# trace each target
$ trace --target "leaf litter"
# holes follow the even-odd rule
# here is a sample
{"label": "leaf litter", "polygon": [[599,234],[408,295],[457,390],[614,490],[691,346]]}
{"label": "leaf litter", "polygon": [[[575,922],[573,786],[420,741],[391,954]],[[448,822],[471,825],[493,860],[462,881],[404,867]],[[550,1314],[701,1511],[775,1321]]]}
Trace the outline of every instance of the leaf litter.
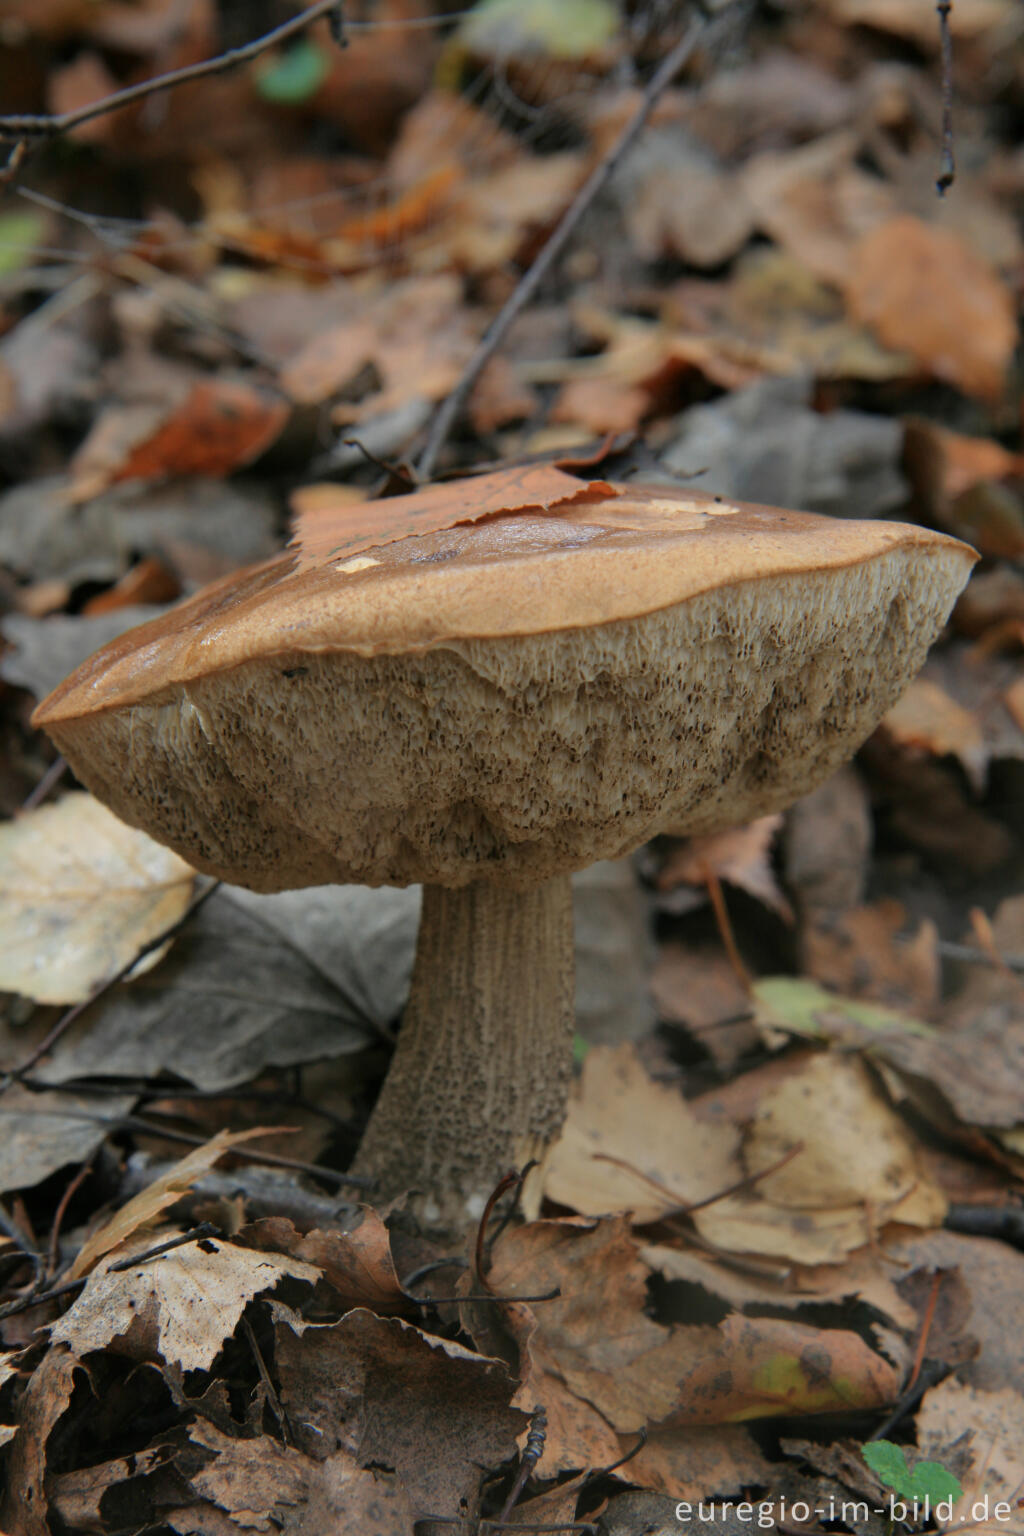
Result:
{"label": "leaf litter", "polygon": [[[814,0],[803,15],[768,14],[666,94],[546,292],[522,315],[477,385],[446,467],[499,470],[492,480],[407,495],[374,539],[604,495],[604,478],[690,476],[702,490],[846,516],[899,515],[967,537],[985,558],[927,667],[851,767],[789,813],[710,840],[665,839],[603,876],[578,938],[580,1069],[564,1137],[524,1194],[523,1215],[465,1266],[343,1177],[407,994],[419,900],[417,891],[217,892],[132,979],[102,993],[27,1071],[60,1016],[184,914],[193,884],[77,792],[15,817],[50,765],[28,709],[101,643],[183,594],[285,544],[291,507],[301,542],[381,490],[381,460],[412,452],[514,283],[630,113],[661,9],[593,4],[471,7],[451,30],[413,0],[384,0],[340,54],[324,24],[262,60],[82,129],[73,153],[89,156],[89,213],[69,162],[35,157],[0,212],[0,693],[4,970],[0,1038],[0,1442],[4,1533],[411,1531],[417,1521],[498,1517],[541,1406],[545,1441],[511,1522],[596,1521],[603,1536],[678,1527],[672,1499],[876,1496],[860,1447],[881,1430],[913,1466],[937,1460],[973,1495],[1018,1501],[1024,1370],[1012,1322],[1021,1286],[1021,822],[1024,470],[1015,361],[1022,176],[1005,128],[1020,97],[1010,0],[953,7],[958,180],[943,203],[932,197],[941,104],[939,29],[931,0]],[[239,40],[215,8],[62,4],[12,2],[12,111],[66,106]]]}

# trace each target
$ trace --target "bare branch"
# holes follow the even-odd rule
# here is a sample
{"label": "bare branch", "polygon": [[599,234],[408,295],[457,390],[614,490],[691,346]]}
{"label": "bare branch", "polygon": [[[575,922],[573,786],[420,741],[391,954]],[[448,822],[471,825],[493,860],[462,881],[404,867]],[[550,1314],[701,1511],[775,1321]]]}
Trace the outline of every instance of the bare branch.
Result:
{"label": "bare branch", "polygon": [[[75,110],[59,114],[13,115],[0,117],[0,141],[18,141],[8,163],[9,172],[15,159],[19,165],[24,154],[24,141],[50,138],[65,134],[87,122],[184,83],[227,71],[248,62],[301,32],[321,17],[332,15],[337,18],[340,9],[339,0],[317,0],[309,7],[276,28],[251,42],[205,60],[163,74],[125,88]],[[338,37],[338,31],[332,27],[332,36]]]}

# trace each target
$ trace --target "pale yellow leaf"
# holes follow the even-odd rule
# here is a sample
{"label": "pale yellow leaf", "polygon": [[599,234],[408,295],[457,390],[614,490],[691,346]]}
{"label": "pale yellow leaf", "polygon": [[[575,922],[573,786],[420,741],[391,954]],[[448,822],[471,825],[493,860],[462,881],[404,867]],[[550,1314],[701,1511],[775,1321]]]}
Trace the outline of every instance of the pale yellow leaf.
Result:
{"label": "pale yellow leaf", "polygon": [[196,872],[175,854],[119,820],[89,794],[75,792],[54,805],[38,808],[0,827],[0,990],[20,993],[45,1003],[73,1003],[85,1000],[99,983],[116,974],[137,952],[183,916],[191,897]]}

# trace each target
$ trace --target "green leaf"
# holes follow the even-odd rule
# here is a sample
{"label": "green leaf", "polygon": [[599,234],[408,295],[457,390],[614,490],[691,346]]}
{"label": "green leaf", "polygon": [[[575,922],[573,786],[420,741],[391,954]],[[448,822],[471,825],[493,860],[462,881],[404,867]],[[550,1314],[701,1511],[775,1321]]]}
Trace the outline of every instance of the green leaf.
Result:
{"label": "green leaf", "polygon": [[930,1026],[902,1014],[831,993],[804,978],[778,976],[761,979],[754,984],[753,995],[757,1006],[758,1022],[763,1026],[822,1040],[832,1039],[841,1033],[844,1022],[855,1027],[846,1034],[867,1032],[869,1036],[898,1033],[928,1038],[935,1033]]}
{"label": "green leaf", "polygon": [[918,1500],[923,1501],[925,1497],[929,1498],[933,1506],[940,1501],[949,1500],[956,1501],[962,1495],[962,1485],[956,1477],[938,1462],[930,1461],[923,1461],[916,1464],[912,1472],[912,1480]]}
{"label": "green leaf", "polygon": [[488,57],[520,57],[539,54],[552,59],[581,59],[593,53],[612,40],[621,24],[618,9],[610,0],[481,0],[461,23],[456,35],[459,43],[468,51]]}
{"label": "green leaf", "polygon": [[45,227],[44,217],[38,212],[24,211],[8,213],[0,217],[0,275],[16,272],[30,259],[34,249],[42,243]]}
{"label": "green leaf", "polygon": [[282,105],[298,105],[308,100],[316,91],[329,73],[330,65],[326,52],[309,39],[301,39],[257,72],[255,78],[256,89],[265,100]]}
{"label": "green leaf", "polygon": [[581,1034],[575,1033],[573,1039],[573,1056],[574,1064],[578,1066],[582,1063],[590,1048],[590,1044]]}
{"label": "green leaf", "polygon": [[912,1469],[908,1467],[904,1450],[886,1439],[866,1443],[862,1448],[863,1458],[882,1484],[890,1488],[901,1498],[910,1502],[922,1503],[927,1499],[934,1505],[945,1500],[955,1501],[961,1496],[962,1488],[958,1479],[937,1461],[919,1461]]}
{"label": "green leaf", "polygon": [[911,1476],[903,1449],[892,1442],[884,1440],[870,1441],[862,1447],[862,1454],[866,1463],[883,1485],[890,1488],[903,1497],[910,1497]]}

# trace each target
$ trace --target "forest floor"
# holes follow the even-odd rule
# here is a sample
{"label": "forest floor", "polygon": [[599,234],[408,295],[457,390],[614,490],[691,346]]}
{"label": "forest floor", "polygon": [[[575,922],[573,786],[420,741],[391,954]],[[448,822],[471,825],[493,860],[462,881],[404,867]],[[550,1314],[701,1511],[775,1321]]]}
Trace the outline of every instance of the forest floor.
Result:
{"label": "forest floor", "polygon": [[[357,1532],[380,1536],[541,1527],[627,1536],[683,1530],[881,1533],[914,1529],[1024,1533],[1024,460],[1018,320],[1024,283],[1024,17],[1018,0],[956,0],[951,12],[954,179],[944,196],[942,33],[933,0],[816,0],[720,9],[552,271],[489,361],[438,457],[434,474],[543,461],[843,517],[894,517],[958,535],[983,557],[924,670],[849,767],[790,811],[710,838],[667,837],[576,879],[578,1060],[568,1126],[522,1219],[481,1233],[481,1257],[443,1256],[401,1209],[366,1204],[345,1173],[378,1089],[409,984],[419,892],[329,887],[266,897],[207,883],[79,790],[29,720],[35,704],[97,647],[209,581],[282,548],[292,516],[408,489],[436,410],[457,386],[483,333],[626,122],[681,26],[679,6],[493,0],[439,20],[418,0],[381,0],[346,10],[343,49],[325,19],[237,67],[51,133],[10,129],[0,216],[0,1480],[2,1536]],[[295,14],[277,0],[6,0],[0,20],[0,107],[5,114],[71,113],[129,84],[240,46]],[[148,945],[145,970],[114,982]]]}

